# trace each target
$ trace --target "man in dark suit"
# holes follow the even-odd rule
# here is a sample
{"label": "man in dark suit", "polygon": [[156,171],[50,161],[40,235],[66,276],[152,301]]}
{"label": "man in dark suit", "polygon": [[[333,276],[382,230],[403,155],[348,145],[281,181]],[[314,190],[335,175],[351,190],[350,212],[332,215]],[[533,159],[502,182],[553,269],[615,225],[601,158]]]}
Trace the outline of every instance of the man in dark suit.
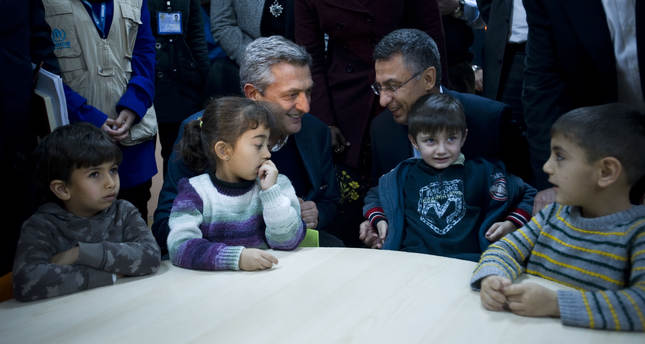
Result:
{"label": "man in dark suit", "polygon": [[502,120],[509,115],[510,109],[502,103],[471,94],[459,93],[440,87],[441,79],[439,60],[439,53],[433,40],[421,31],[412,29],[401,29],[388,34],[377,46],[374,53],[376,76],[376,82],[373,86],[374,92],[378,92],[380,104],[387,109],[373,120],[370,130],[372,153],[372,173],[373,183],[376,183],[379,177],[394,167],[403,160],[413,156],[412,146],[407,137],[407,115],[415,102],[423,95],[435,93],[446,93],[458,99],[464,107],[469,130],[468,139],[462,150],[468,158],[478,156],[497,161],[501,158],[499,145],[500,125]]}
{"label": "man in dark suit", "polygon": [[557,118],[571,109],[619,101],[638,105],[645,97],[645,2],[632,0],[622,2],[618,5],[600,0],[531,0],[524,2],[529,27],[523,97],[524,110],[533,171],[539,178],[536,187],[542,189],[551,186],[541,168],[550,153],[550,128]]}
{"label": "man in dark suit", "polygon": [[[415,155],[412,146],[408,139],[407,124],[407,115],[413,106],[422,96],[435,93],[446,93],[458,99],[464,107],[468,128],[468,138],[462,150],[466,158],[481,157],[492,160],[500,160],[499,138],[501,121],[510,114],[510,108],[501,103],[471,94],[463,94],[440,87],[441,77],[439,52],[433,39],[423,32],[415,29],[401,29],[392,32],[384,37],[376,46],[374,53],[376,81],[372,88],[379,97],[380,104],[388,109],[376,117],[371,124],[372,172],[373,184],[377,183],[379,177],[393,168],[400,162]],[[360,224],[360,238],[367,246],[374,246],[379,233],[366,221]]]}
{"label": "man in dark suit", "polygon": [[[311,59],[303,48],[280,36],[261,37],[249,44],[245,51],[245,56],[240,67],[240,83],[247,98],[275,103],[284,111],[275,117],[284,135],[272,151],[272,159],[281,173],[286,175],[291,181],[298,196],[301,200],[301,216],[307,228],[319,230],[321,246],[344,246],[341,241],[326,231],[336,214],[339,192],[332,160],[329,128],[322,122],[309,114],[309,96],[313,83],[310,72]],[[182,178],[187,178],[197,175],[199,171],[192,171],[185,165],[175,149],[169,159],[167,171],[154,218],[152,230],[163,252],[167,252],[166,240],[169,232],[168,219],[173,201],[177,194],[177,183]],[[199,118],[200,112],[183,121],[181,128],[189,121]],[[181,130],[175,145],[181,140]]]}

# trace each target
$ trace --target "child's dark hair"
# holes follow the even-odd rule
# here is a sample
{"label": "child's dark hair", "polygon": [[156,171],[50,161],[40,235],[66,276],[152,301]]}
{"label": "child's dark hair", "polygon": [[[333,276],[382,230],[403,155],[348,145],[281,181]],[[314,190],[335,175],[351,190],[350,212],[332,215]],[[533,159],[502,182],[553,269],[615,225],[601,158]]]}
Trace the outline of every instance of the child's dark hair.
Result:
{"label": "child's dark hair", "polygon": [[267,103],[239,97],[223,97],[212,100],[207,106],[201,118],[190,122],[186,124],[180,146],[181,155],[185,164],[195,171],[203,172],[216,167],[217,158],[213,150],[214,143],[221,141],[234,145],[239,137],[248,130],[264,126],[269,128],[273,133],[276,129],[272,112],[273,108]]}
{"label": "child's dark hair", "polygon": [[75,123],[57,128],[40,142],[34,153],[36,181],[42,195],[48,200],[57,200],[49,191],[49,185],[52,180],[59,180],[69,182],[72,172],[76,169],[101,165],[106,162],[113,162],[120,164],[122,157],[122,153],[120,149],[104,131],[88,123]]}
{"label": "child's dark hair", "polygon": [[444,94],[432,94],[421,97],[412,108],[408,116],[408,132],[415,140],[419,133],[424,133],[435,134],[442,131],[457,132],[465,135],[466,127],[466,121],[463,107],[459,101],[451,96]]}
{"label": "child's dark hair", "polygon": [[624,104],[613,103],[602,105],[578,108],[564,114],[554,123],[551,129],[551,136],[560,135],[580,146],[585,152],[588,162],[594,162],[605,157],[614,157],[620,161],[626,174],[628,182],[631,186],[645,176],[645,114],[634,107]]}

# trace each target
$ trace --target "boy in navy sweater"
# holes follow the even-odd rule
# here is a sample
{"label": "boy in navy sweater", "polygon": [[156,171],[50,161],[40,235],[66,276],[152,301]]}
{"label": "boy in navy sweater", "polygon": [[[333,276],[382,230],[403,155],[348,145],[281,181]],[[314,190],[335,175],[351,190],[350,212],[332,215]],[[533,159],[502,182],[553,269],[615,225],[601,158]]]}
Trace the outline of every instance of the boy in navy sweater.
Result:
{"label": "boy in navy sweater", "polygon": [[381,248],[439,255],[476,261],[489,244],[526,223],[529,219],[536,190],[517,177],[507,173],[502,163],[492,163],[482,159],[466,160],[461,150],[468,134],[462,105],[455,99],[443,93],[422,98],[411,111],[408,124],[410,140],[415,150],[415,157],[404,161],[391,171],[380,178],[378,186],[370,190],[365,199],[364,214],[370,224],[361,229],[361,239],[371,244],[372,248]]}

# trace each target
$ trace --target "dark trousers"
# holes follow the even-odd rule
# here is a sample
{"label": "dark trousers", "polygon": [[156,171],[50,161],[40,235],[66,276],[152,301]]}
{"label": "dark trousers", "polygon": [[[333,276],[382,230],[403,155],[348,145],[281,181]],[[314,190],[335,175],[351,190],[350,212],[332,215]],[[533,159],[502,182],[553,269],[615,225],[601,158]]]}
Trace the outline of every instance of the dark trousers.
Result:
{"label": "dark trousers", "polygon": [[148,180],[148,181],[127,189],[121,189],[118,198],[121,199],[126,200],[133,204],[137,208],[141,214],[145,222],[148,223],[148,210],[147,203],[151,196],[150,190],[152,183],[152,179]]}
{"label": "dark trousers", "polygon": [[533,173],[530,162],[528,144],[526,134],[526,127],[523,114],[522,95],[522,89],[524,74],[525,44],[508,44],[505,50],[504,64],[500,76],[500,85],[498,99],[511,107],[512,113],[511,118],[504,122],[506,127],[501,129],[503,132],[502,145],[504,153],[504,160],[510,172],[520,177],[528,183],[533,184]]}
{"label": "dark trousers", "polygon": [[181,122],[164,123],[158,122],[158,129],[159,139],[161,147],[161,154],[163,161],[163,169],[164,175],[166,175],[167,169],[167,163],[170,156],[172,152],[175,141],[179,133],[179,129],[181,125]]}

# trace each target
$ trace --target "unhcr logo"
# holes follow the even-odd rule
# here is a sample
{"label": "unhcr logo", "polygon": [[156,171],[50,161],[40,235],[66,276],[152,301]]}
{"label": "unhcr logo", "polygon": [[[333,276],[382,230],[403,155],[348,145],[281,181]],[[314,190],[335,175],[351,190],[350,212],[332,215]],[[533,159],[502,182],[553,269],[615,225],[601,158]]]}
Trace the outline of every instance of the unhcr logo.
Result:
{"label": "unhcr logo", "polygon": [[54,44],[54,50],[59,49],[70,48],[71,44],[69,40],[67,40],[66,33],[63,29],[56,28],[52,30],[51,37]]}

